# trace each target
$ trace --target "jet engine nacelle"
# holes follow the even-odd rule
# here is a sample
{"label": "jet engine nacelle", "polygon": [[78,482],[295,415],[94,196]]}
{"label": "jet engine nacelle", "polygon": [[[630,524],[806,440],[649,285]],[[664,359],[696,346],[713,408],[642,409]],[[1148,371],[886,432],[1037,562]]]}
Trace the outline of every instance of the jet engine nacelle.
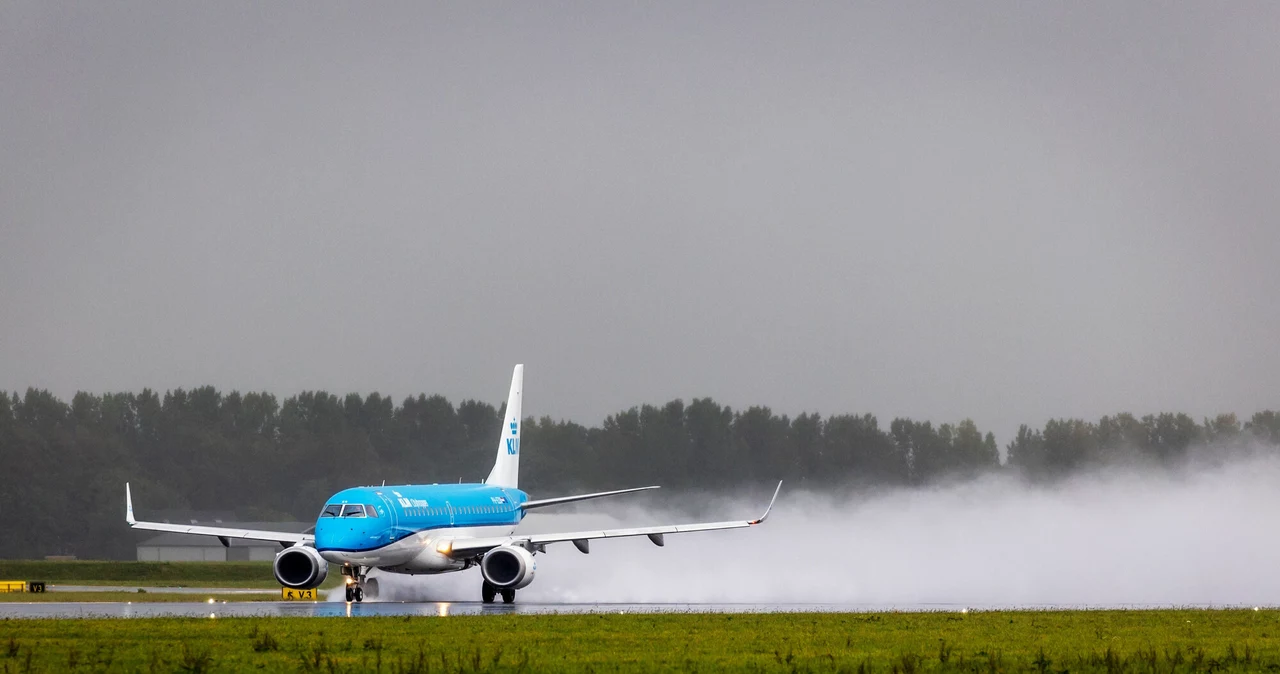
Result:
{"label": "jet engine nacelle", "polygon": [[309,589],[317,587],[325,580],[328,570],[328,563],[315,548],[302,546],[288,547],[276,555],[273,564],[273,572],[276,579],[283,586],[295,589]]}
{"label": "jet engine nacelle", "polygon": [[484,555],[480,564],[482,575],[487,582],[500,589],[518,589],[526,587],[533,581],[537,565],[531,552],[521,547],[502,546],[493,549]]}

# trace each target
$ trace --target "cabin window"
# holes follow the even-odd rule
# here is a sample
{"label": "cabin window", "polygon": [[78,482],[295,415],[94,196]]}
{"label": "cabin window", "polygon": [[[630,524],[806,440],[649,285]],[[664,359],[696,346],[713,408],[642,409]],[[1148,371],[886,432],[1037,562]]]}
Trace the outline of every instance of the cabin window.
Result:
{"label": "cabin window", "polygon": [[325,506],[320,516],[323,517],[340,517],[341,515],[342,506],[338,504],[330,504]]}
{"label": "cabin window", "polygon": [[365,517],[365,514],[363,506],[358,504],[348,504],[344,506],[342,517]]}
{"label": "cabin window", "polygon": [[365,509],[366,515],[371,518],[375,518],[379,517],[376,507],[373,505],[365,504]]}

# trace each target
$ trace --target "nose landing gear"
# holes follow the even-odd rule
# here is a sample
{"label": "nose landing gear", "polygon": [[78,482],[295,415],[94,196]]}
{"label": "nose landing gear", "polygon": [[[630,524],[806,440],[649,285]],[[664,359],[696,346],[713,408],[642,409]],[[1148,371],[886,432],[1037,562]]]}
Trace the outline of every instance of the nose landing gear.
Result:
{"label": "nose landing gear", "polygon": [[347,577],[345,592],[345,598],[346,602],[362,602],[365,597],[364,585],[368,571],[368,567],[362,566],[356,567],[344,566],[340,567],[342,575]]}

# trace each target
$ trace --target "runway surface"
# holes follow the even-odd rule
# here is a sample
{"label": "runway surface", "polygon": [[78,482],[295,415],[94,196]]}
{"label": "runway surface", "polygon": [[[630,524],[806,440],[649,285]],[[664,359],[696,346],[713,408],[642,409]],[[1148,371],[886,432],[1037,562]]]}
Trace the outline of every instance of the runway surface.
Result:
{"label": "runway surface", "polygon": [[1067,610],[1199,608],[1203,609],[1254,608],[1234,605],[1211,605],[1189,606],[1131,604],[1103,605],[1002,605],[968,606],[952,604],[794,604],[760,603],[684,604],[679,603],[649,604],[516,603],[512,604],[469,602],[437,602],[415,603],[387,602],[348,603],[329,601],[311,602],[237,602],[219,603],[197,602],[130,603],[122,602],[68,602],[0,603],[0,619],[27,618],[123,618],[178,617],[216,618],[229,617],[340,617],[405,616],[440,617],[468,615],[490,615],[672,613],[764,613],[797,612],[852,613],[889,612],[959,612],[985,610]]}

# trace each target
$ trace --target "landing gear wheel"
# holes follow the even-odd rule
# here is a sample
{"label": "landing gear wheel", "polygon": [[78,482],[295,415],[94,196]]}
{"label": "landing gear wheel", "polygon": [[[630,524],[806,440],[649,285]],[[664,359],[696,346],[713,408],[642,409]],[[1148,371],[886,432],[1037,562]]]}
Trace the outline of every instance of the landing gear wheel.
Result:
{"label": "landing gear wheel", "polygon": [[362,602],[364,598],[364,592],[363,587],[357,586],[354,591],[354,598],[356,602]]}
{"label": "landing gear wheel", "polygon": [[482,600],[486,605],[494,602],[498,589],[486,581],[482,584]]}
{"label": "landing gear wheel", "polygon": [[514,603],[516,594],[516,589],[502,589],[501,592],[502,599],[504,604],[510,604]]}
{"label": "landing gear wheel", "polygon": [[352,586],[347,585],[345,589],[345,601],[349,603],[353,601],[354,595]]}

